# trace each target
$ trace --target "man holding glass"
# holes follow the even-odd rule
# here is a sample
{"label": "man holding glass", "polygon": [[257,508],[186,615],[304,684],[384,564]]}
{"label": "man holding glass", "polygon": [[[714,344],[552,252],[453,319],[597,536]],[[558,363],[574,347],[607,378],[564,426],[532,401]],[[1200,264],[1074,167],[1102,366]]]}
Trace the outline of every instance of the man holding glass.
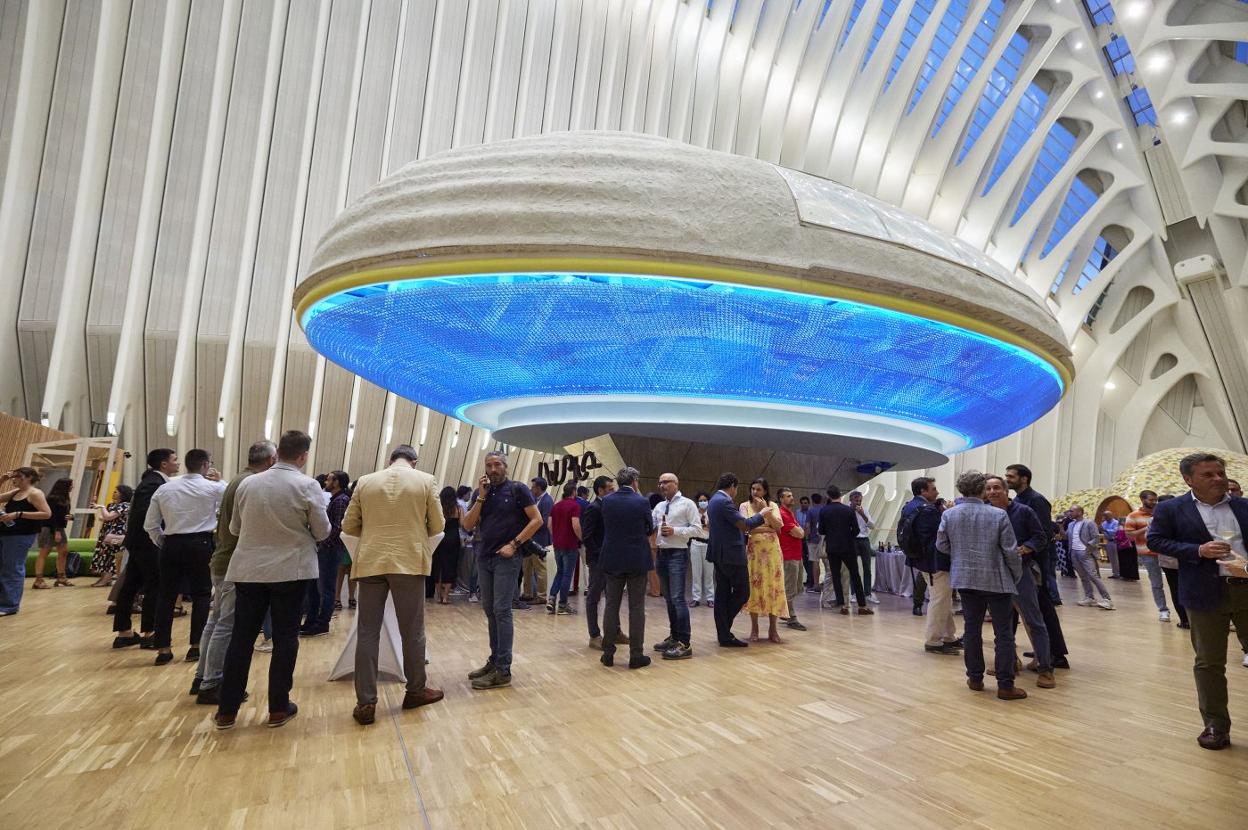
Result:
{"label": "man holding glass", "polygon": [[1180,460],[1180,471],[1191,492],[1157,504],[1147,535],[1148,547],[1154,552],[1176,558],[1179,563],[1179,599],[1189,613],[1195,657],[1194,672],[1199,704],[1205,728],[1197,739],[1200,747],[1216,751],[1230,746],[1230,721],[1225,673],[1228,637],[1231,621],[1241,630],[1248,630],[1248,555],[1244,541],[1248,531],[1248,501],[1230,497],[1224,460],[1210,453],[1194,453]]}

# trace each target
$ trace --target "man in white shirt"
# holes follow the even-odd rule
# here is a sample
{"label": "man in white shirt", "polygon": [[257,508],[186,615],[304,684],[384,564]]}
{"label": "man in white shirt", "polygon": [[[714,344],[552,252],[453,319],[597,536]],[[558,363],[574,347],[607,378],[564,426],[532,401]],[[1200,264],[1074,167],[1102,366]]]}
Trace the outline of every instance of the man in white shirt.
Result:
{"label": "man in white shirt", "polygon": [[244,697],[255,641],[266,615],[271,613],[273,648],[269,669],[269,727],[283,726],[299,709],[289,697],[297,658],[300,615],[309,581],[318,578],[317,542],[329,537],[331,528],[318,483],[303,473],[312,440],[306,433],[291,430],[282,435],[277,448],[278,462],[267,470],[248,477],[238,485],[229,529],[238,539],[225,578],[236,585],[235,626],[226,655],[215,725],[220,730],[232,728]]}
{"label": "man in white shirt", "polygon": [[859,532],[855,542],[862,568],[862,581],[868,603],[879,604],[879,600],[875,596],[873,592],[873,582],[871,565],[873,554],[870,542],[870,532],[874,527],[873,520],[863,505],[863,493],[854,490],[850,495],[850,506],[854,509],[856,518],[858,522]]}
{"label": "man in white shirt", "polygon": [[200,638],[208,617],[212,591],[210,568],[218,510],[227,485],[212,467],[209,453],[202,449],[191,449],[184,458],[186,473],[161,486],[152,497],[143,525],[144,530],[159,550],[159,591],[156,609],[154,644],[158,650],[154,665],[164,665],[172,661],[171,632],[176,600],[184,584],[192,602],[187,662],[198,662],[200,654]]}
{"label": "man in white shirt", "polygon": [[[1083,586],[1085,598],[1076,604],[1083,606],[1097,605],[1104,610],[1114,610],[1112,600],[1106,587],[1100,578],[1096,551],[1099,532],[1096,523],[1085,520],[1083,508],[1077,505],[1072,508],[1072,520],[1067,529],[1068,544],[1075,567]],[[1102,597],[1098,600],[1094,599],[1093,590],[1094,585]]]}
{"label": "man in white shirt", "polygon": [[701,513],[696,503],[680,494],[677,475],[665,472],[659,479],[659,490],[663,498],[653,509],[652,516],[656,532],[653,538],[656,549],[656,569],[662,593],[666,601],[670,628],[668,638],[654,645],[654,650],[660,652],[665,660],[686,659],[692,656],[690,645],[691,631],[689,611],[686,596],[686,585],[690,562],[689,546],[692,540],[705,538]]}

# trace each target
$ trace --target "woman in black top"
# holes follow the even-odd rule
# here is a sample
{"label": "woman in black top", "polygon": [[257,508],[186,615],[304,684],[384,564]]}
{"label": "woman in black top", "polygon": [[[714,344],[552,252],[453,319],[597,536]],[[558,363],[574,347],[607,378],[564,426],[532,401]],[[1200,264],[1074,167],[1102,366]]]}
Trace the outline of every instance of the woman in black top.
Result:
{"label": "woman in black top", "polygon": [[50,509],[50,516],[44,521],[38,537],[39,550],[36,562],[34,589],[45,589],[50,587],[44,580],[46,559],[51,549],[56,548],[56,565],[57,577],[54,583],[56,587],[73,586],[67,577],[66,570],[69,552],[66,532],[71,510],[70,496],[72,489],[72,482],[66,478],[55,482],[47,496],[47,503]]}
{"label": "woman in black top", "polygon": [[450,594],[456,577],[462,546],[459,531],[462,509],[459,505],[454,487],[446,486],[439,492],[439,499],[444,515],[445,523],[444,536],[433,553],[431,579],[436,585],[436,599],[439,604],[450,604]]}
{"label": "woman in black top", "polygon": [[40,477],[37,471],[29,467],[21,467],[0,476],[0,617],[18,613],[23,593],[27,554],[34,542],[43,520],[51,516],[47,501],[43,493],[34,486]]}

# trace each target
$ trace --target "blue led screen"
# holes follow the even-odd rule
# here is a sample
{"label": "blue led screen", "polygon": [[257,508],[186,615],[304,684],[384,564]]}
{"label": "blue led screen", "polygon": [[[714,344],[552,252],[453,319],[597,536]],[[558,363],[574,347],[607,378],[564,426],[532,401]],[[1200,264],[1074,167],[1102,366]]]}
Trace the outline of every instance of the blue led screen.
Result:
{"label": "blue led screen", "polygon": [[311,345],[328,359],[382,387],[437,410],[459,415],[471,404],[515,398],[626,394],[778,403],[888,417],[950,430],[976,446],[1015,432],[1037,419],[1059,401],[1063,384],[1054,368],[1030,351],[942,323],[865,304],[759,288],[662,277],[570,274],[509,274],[412,279],[354,289],[320,300],[305,313],[304,326]]}

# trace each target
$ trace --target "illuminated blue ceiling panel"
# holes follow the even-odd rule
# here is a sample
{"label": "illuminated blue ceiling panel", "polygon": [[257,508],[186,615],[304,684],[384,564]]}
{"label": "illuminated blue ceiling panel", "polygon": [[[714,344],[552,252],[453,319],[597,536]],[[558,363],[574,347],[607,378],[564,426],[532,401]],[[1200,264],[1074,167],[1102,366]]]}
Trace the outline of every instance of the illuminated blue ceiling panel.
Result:
{"label": "illuminated blue ceiling panel", "polygon": [[[655,402],[658,415],[666,398],[759,403],[905,422],[933,432],[955,435],[966,447],[984,444],[1027,426],[1058,402],[1064,387],[1053,366],[1030,351],[944,323],[861,303],[733,284],[649,276],[553,273],[432,277],[382,283],[332,294],[307,309],[302,321],[311,345],[331,361],[409,399],[468,420],[483,405],[510,398],[564,402],[597,396],[641,396]],[[783,425],[784,411],[767,411],[769,423]]]}

